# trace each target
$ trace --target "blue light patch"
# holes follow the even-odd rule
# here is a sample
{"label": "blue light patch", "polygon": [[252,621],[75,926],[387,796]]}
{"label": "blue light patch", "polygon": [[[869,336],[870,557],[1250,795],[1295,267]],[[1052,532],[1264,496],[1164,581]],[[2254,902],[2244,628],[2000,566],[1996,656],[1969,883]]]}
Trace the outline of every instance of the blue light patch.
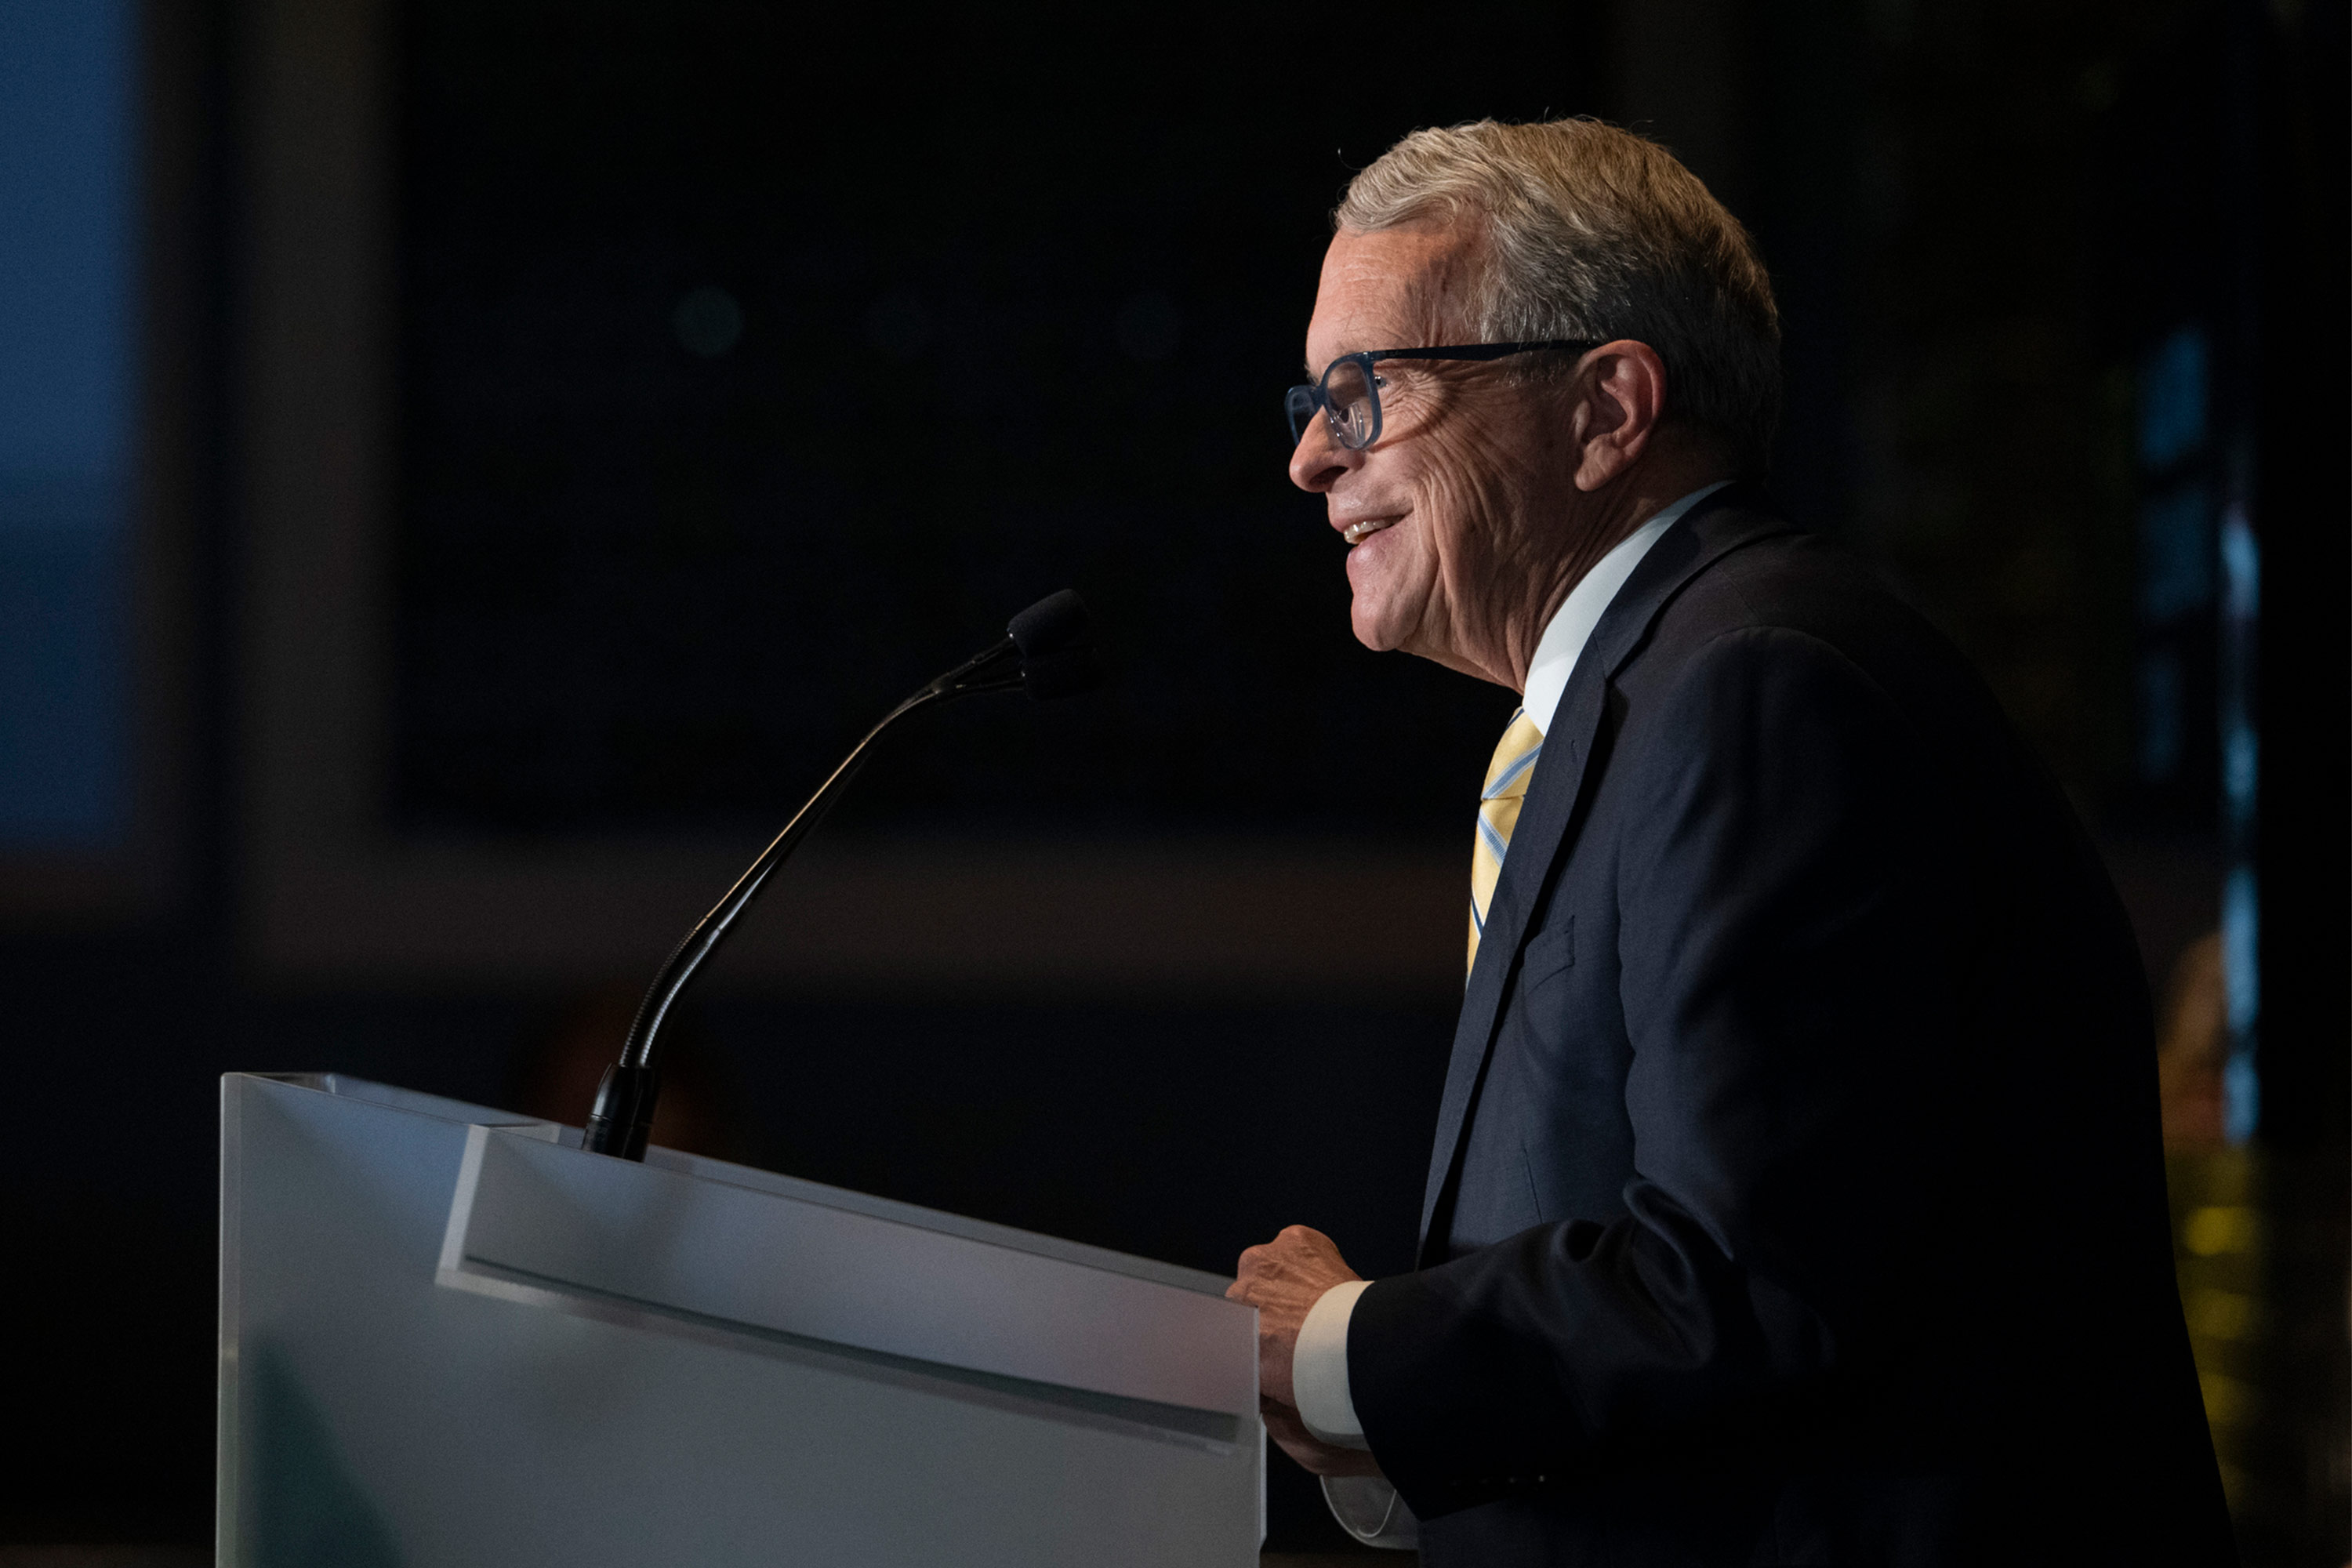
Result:
{"label": "blue light patch", "polygon": [[126,0],[0,6],[0,847],[71,851],[119,844],[127,826],[128,479],[132,468],[132,294],[133,9]]}
{"label": "blue light patch", "polygon": [[2242,865],[2232,868],[2225,883],[2222,904],[2222,958],[2232,1050],[2224,1071],[2224,1131],[2231,1143],[2243,1143],[2259,1128],[2260,1088],[2255,1054],[2260,1010],[2259,944],[2260,922],[2257,884],[2252,868]]}
{"label": "blue light patch", "polygon": [[2137,445],[2141,462],[2151,469],[2162,469],[2192,454],[2205,443],[2208,422],[2208,345],[2202,328],[2192,325],[2177,330],[2146,357],[2142,364],[2138,391]]}
{"label": "blue light patch", "polygon": [[2169,651],[2157,650],[2145,654],[2140,662],[2137,681],[2140,712],[2138,763],[2143,781],[2153,785],[2171,779],[2180,767],[2184,745],[2183,684],[2179,660]]}
{"label": "blue light patch", "polygon": [[2139,520],[2140,610],[2147,620],[2159,623],[2175,620],[2204,609],[2211,603],[2214,585],[2214,550],[2211,541],[2210,496],[2203,486],[2189,484],[2154,497],[2143,504]]}

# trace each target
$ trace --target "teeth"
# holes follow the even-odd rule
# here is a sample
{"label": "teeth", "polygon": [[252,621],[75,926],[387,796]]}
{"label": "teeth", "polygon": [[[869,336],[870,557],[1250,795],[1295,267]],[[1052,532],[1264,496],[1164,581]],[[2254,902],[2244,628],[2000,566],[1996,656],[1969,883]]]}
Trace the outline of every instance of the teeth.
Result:
{"label": "teeth", "polygon": [[1391,525],[1388,520],[1370,520],[1351,525],[1343,531],[1343,538],[1350,546],[1358,543],[1373,533]]}

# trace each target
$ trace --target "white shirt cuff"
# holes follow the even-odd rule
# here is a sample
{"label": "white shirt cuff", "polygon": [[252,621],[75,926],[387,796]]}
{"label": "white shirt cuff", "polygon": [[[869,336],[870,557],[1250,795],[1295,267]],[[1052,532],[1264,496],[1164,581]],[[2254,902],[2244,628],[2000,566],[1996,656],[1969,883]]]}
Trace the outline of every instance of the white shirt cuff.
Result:
{"label": "white shirt cuff", "polygon": [[1336,1447],[1370,1449],[1352,1402],[1347,1360],[1348,1327],[1355,1304],[1370,1282],[1355,1279],[1333,1287],[1318,1299],[1306,1317],[1295,1346],[1292,1373],[1297,1411],[1309,1433],[1318,1440]]}

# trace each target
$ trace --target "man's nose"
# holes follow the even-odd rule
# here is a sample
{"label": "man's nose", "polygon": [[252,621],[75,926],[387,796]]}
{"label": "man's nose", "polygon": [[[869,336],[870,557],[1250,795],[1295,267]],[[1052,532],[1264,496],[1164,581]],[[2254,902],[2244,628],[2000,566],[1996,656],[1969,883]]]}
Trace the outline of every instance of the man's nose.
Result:
{"label": "man's nose", "polygon": [[1328,421],[1319,417],[1310,421],[1295,448],[1288,466],[1289,478],[1297,488],[1311,493],[1323,493],[1361,458],[1332,439]]}

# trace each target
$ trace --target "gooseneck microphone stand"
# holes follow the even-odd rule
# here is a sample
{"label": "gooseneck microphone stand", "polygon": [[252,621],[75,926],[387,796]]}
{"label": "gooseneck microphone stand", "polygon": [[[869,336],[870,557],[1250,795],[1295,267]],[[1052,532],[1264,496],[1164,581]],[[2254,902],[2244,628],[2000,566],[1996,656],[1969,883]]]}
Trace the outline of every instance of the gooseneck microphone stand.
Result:
{"label": "gooseneck microphone stand", "polygon": [[1075,694],[1092,686],[1098,675],[1083,601],[1066,589],[1041,601],[1013,619],[1004,638],[904,699],[868,731],[712,910],[688,933],[662,967],[641,1002],[617,1063],[606,1070],[585,1129],[584,1149],[635,1161],[644,1158],[659,1091],[658,1051],[663,1026],[679,998],[777,868],[808,836],[861,768],[876,741],[899,721],[920,709],[974,694],[1023,689],[1040,700]]}

